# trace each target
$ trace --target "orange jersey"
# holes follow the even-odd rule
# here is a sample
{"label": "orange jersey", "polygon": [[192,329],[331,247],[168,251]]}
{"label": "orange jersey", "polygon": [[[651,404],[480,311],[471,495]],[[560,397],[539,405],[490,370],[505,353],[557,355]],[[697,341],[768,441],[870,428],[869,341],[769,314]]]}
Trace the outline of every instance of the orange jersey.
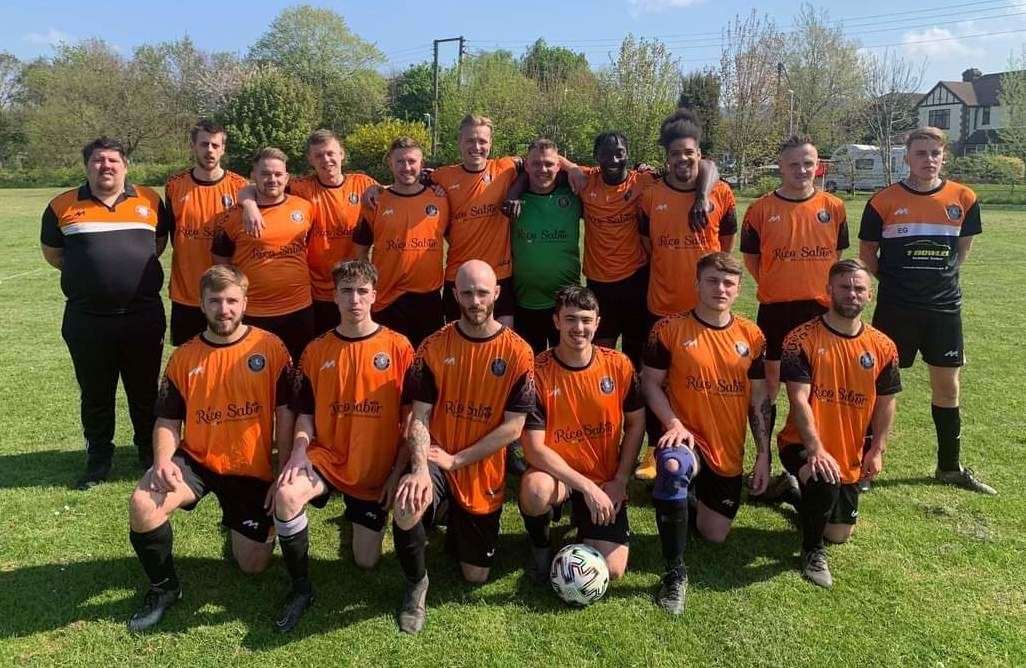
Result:
{"label": "orange jersey", "polygon": [[678,190],[663,180],[642,194],[639,205],[640,234],[650,239],[651,247],[650,274],[647,301],[649,311],[660,316],[673,315],[691,309],[697,304],[696,271],[698,259],[710,253],[721,250],[720,237],[736,234],[737,226],[734,196],[729,186],[723,181],[718,181],[710,194],[711,211],[708,215],[708,225],[700,232],[691,231],[689,224],[690,212],[695,200],[695,190]]}
{"label": "orange jersey", "polygon": [[180,448],[208,469],[223,475],[255,477],[269,482],[272,478],[272,454],[275,408],[289,403],[291,379],[289,355],[283,343],[269,332],[251,326],[238,341],[228,344],[211,344],[200,334],[174,350],[167,364],[160,388],[156,410],[157,417],[182,421],[184,428]]}
{"label": "orange jersey", "polygon": [[354,243],[364,246],[373,246],[371,259],[378,271],[377,298],[373,307],[374,313],[384,309],[406,292],[425,293],[439,290],[443,282],[443,245],[449,218],[449,207],[446,198],[438,195],[430,188],[425,188],[415,195],[405,195],[386,189],[381,192],[376,209],[363,208],[361,220],[353,236]]}
{"label": "orange jersey", "polygon": [[[897,351],[894,343],[879,330],[864,324],[858,334],[851,336],[832,330],[822,317],[818,317],[797,327],[784,338],[780,381],[811,384],[809,402],[817,432],[825,450],[835,459],[840,469],[842,482],[846,484],[856,483],[860,479],[864,437],[869,426],[877,397],[896,393],[901,390]],[[803,443],[791,411],[778,437],[778,446]]]}
{"label": "orange jersey", "polygon": [[598,168],[584,168],[589,181],[579,194],[582,205],[585,224],[584,262],[583,269],[586,278],[600,282],[614,282],[629,277],[645,265],[647,259],[642,245],[638,226],[637,211],[642,192],[656,183],[658,177],[653,174],[629,170],[625,181],[617,185],[606,185]]}
{"label": "orange jersey", "polygon": [[507,157],[488,160],[485,168],[477,172],[469,172],[461,164],[442,167],[432,173],[431,179],[445,189],[450,207],[450,224],[447,236],[449,245],[446,258],[445,281],[454,281],[459,267],[468,260],[479,259],[491,265],[500,280],[512,275],[510,236],[510,220],[499,210],[508,190],[518,174],[518,159]]}
{"label": "orange jersey", "polygon": [[815,300],[826,307],[829,303],[826,288],[829,267],[836,261],[838,252],[848,247],[849,243],[845,207],[840,199],[828,193],[816,191],[811,197],[801,200],[789,200],[774,192],[763,196],[748,208],[742,225],[740,248],[742,253],[759,255],[759,272],[757,298],[760,303]]}
{"label": "orange jersey", "polygon": [[294,411],[315,416],[315,435],[307,451],[309,459],[334,488],[363,500],[377,500],[393,467],[400,443],[400,409],[403,380],[413,358],[413,349],[405,337],[385,327],[380,327],[372,334],[358,339],[346,338],[333,329],[311,342],[304,351],[300,364],[301,380],[293,405]]}
{"label": "orange jersey", "polygon": [[718,328],[703,322],[692,311],[662,319],[653,328],[646,346],[644,364],[649,367],[668,371],[665,383],[667,397],[675,415],[694,435],[704,460],[718,474],[727,478],[742,474],[745,433],[751,394],[751,380],[764,378],[765,339],[756,324],[736,314],[728,325]]}
{"label": "orange jersey", "polygon": [[293,195],[287,195],[285,200],[279,204],[260,207],[265,226],[259,238],[253,237],[244,230],[241,207],[235,207],[220,216],[219,228],[212,245],[212,254],[228,258],[246,274],[250,281],[246,314],[259,317],[276,316],[295,312],[311,305],[310,273],[307,264],[307,236],[310,229],[313,210],[309,201]]}
{"label": "orange jersey", "polygon": [[171,226],[172,259],[169,291],[171,300],[178,303],[193,306],[200,306],[199,278],[213,263],[210,252],[218,215],[231,208],[238,200],[238,192],[249,183],[243,176],[226,170],[220,179],[210,182],[194,178],[191,168],[170,177],[165,186],[165,195]]}
{"label": "orange jersey", "polygon": [[337,186],[328,186],[320,182],[315,174],[292,179],[288,186],[288,192],[303,198],[310,202],[313,208],[312,222],[308,238],[307,256],[314,300],[331,302],[334,298],[334,287],[331,275],[332,268],[340,261],[354,258],[356,254],[352,240],[352,234],[359,221],[362,197],[366,188],[378,185],[373,178],[361,173],[348,173],[343,175],[343,182]]}
{"label": "orange jersey", "polygon": [[[504,412],[530,413],[534,405],[533,356],[530,346],[510,329],[503,327],[488,339],[473,339],[466,336],[455,322],[447,325],[424,340],[419,348],[405,388],[409,400],[432,404],[430,427],[432,442],[452,455],[466,449],[504,422]],[[482,460],[447,474],[455,498],[464,509],[475,514],[487,514],[500,509],[504,499],[505,475],[505,450],[501,449]]]}
{"label": "orange jersey", "polygon": [[562,457],[570,467],[600,486],[614,478],[620,465],[620,452],[625,413],[643,409],[635,371],[629,359],[617,350],[595,346],[592,358],[588,365],[580,368],[567,367],[551,349],[535,357],[536,408],[527,419],[526,429],[545,431],[545,444]]}

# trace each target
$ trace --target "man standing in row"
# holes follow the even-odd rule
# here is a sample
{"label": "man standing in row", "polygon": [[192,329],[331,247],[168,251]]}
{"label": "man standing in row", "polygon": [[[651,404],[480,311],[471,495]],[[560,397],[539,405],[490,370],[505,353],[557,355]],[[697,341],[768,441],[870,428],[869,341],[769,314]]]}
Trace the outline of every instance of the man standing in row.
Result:
{"label": "man standing in row", "polygon": [[[428,580],[425,562],[426,535],[424,525],[447,524],[446,549],[459,563],[465,580],[480,584],[487,579],[497,548],[506,476],[505,448],[521,435],[526,416],[534,407],[533,359],[529,345],[493,317],[498,291],[495,275],[488,263],[472,259],[462,266],[456,277],[457,296],[461,309],[461,319],[444,327],[422,343],[403,392],[412,401],[411,418],[406,439],[411,459],[411,473],[400,482],[395,501],[393,532],[396,552],[406,579],[406,589],[399,613],[399,628],[406,633],[419,633],[425,621]],[[442,507],[448,507],[448,518],[441,517]]]}
{"label": "man standing in row", "polygon": [[148,468],[153,460],[152,441],[153,417],[166,323],[160,292],[164,277],[158,258],[167,243],[168,223],[163,202],[153,190],[125,182],[128,163],[123,143],[103,136],[87,144],[82,151],[87,183],[54,197],[42,214],[40,244],[45,260],[61,272],[61,288],[66,298],[62,334],[70,352],[80,390],[80,413],[87,454],[85,473],[77,484],[80,489],[88,489],[107,479],[112,465],[115,424],[115,394],[119,376],[125,388],[140,465]]}
{"label": "man standing in row", "polygon": [[244,177],[223,168],[220,163],[226,149],[227,135],[223,127],[205,119],[200,119],[190,132],[190,149],[194,162],[193,168],[177,173],[168,179],[165,190],[172,248],[172,259],[169,291],[171,303],[170,330],[172,345],[178,346],[206,329],[206,319],[200,306],[200,296],[197,292],[201,275],[213,264],[211,248],[218,216],[235,205],[239,198],[239,193],[248,183]]}
{"label": "man standing in row", "polygon": [[947,136],[944,131],[929,127],[911,131],[906,141],[906,158],[911,170],[908,178],[877,193],[867,204],[860,225],[860,257],[879,280],[880,297],[872,323],[895,341],[899,351],[901,368],[911,367],[919,351],[928,367],[931,390],[931,409],[938,445],[936,477],[939,481],[981,493],[996,494],[995,489],[979,480],[971,470],[960,466],[960,368],[965,364],[959,271],[969,253],[974,237],[981,233],[980,207],[974,192],[965,186],[939,177],[945,154]]}
{"label": "man standing in row", "polygon": [[221,216],[212,246],[214,261],[221,264],[235,263],[249,278],[250,286],[244,322],[266,329],[281,338],[294,358],[298,359],[306,345],[314,337],[314,317],[311,297],[310,274],[307,264],[307,236],[311,225],[312,207],[308,201],[285,192],[289,177],[286,164],[287,157],[280,149],[268,147],[258,153],[253,166],[252,177],[256,190],[256,203],[261,208],[266,227],[258,238],[245,231],[242,207],[234,207]]}

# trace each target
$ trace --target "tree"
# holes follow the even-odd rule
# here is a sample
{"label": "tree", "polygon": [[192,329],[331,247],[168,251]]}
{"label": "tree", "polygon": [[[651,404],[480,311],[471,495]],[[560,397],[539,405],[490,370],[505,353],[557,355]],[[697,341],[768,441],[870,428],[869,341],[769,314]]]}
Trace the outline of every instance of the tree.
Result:
{"label": "tree", "polygon": [[774,95],[777,57],[782,48],[782,38],[771,19],[753,10],[747,17],[737,16],[724,31],[720,67],[721,96],[724,119],[723,130],[724,146],[729,152],[741,185],[746,185],[749,166],[772,155],[776,137],[780,134],[779,122],[774,112]]}
{"label": "tree", "polygon": [[22,83],[21,78],[24,65],[12,54],[0,51],[0,165],[6,164],[19,152],[24,141],[23,120],[20,107],[23,95]]}
{"label": "tree", "polygon": [[1005,150],[1008,154],[1026,160],[1026,46],[1022,51],[1009,59],[1009,71],[1002,76],[999,97],[1001,112],[1005,117],[1007,126],[1000,131],[1000,138],[1005,145]]}
{"label": "tree", "polygon": [[539,38],[528,50],[520,61],[521,71],[528,77],[536,81],[541,85],[559,82],[561,84],[578,78],[581,74],[586,73],[591,74],[586,56],[581,53],[576,53],[563,47],[554,47],[547,45],[545,41]]}
{"label": "tree", "polygon": [[389,146],[395,139],[405,136],[415,138],[424,148],[426,153],[430,143],[430,136],[424,123],[390,119],[374,123],[357,126],[345,139],[347,158],[347,164],[350,169],[366,172],[382,183],[389,183],[392,179],[391,174],[386,164],[386,156]]}
{"label": "tree", "polygon": [[433,89],[432,66],[426,63],[421,63],[409,67],[390,81],[390,112],[392,117],[406,120],[419,121],[425,118],[425,114],[433,114]]}
{"label": "tree", "polygon": [[827,11],[804,3],[795,18],[793,30],[783,42],[783,50],[780,57],[782,79],[777,90],[778,109],[789,110],[789,96],[793,94],[793,125],[796,132],[811,135],[818,144],[835,145],[845,140],[845,121],[851,110],[861,104],[864,83],[857,42],[845,36],[841,26],[830,21]]}
{"label": "tree", "polygon": [[231,168],[242,173],[249,173],[253,156],[261,147],[272,146],[282,149],[290,157],[290,171],[298,173],[304,164],[305,140],[318,118],[318,105],[313,91],[305,84],[272,67],[264,67],[229,100],[220,118],[231,139],[228,145],[228,163]]}
{"label": "tree", "polygon": [[691,72],[682,79],[682,90],[676,105],[694,111],[702,125],[702,136],[701,149],[704,154],[710,154],[718,148],[720,125],[720,85],[719,78],[714,71]]}
{"label": "tree", "polygon": [[608,129],[622,131],[628,139],[631,158],[636,161],[657,162],[662,161],[662,152],[657,143],[658,130],[662,121],[674,110],[681,91],[681,66],[665,45],[657,40],[638,39],[629,34],[622,42],[617,56],[610,68],[600,73],[599,111]]}
{"label": "tree", "polygon": [[267,30],[250,49],[248,59],[261,64],[271,64],[310,88],[318,98],[320,123],[341,132],[358,123],[379,118],[386,106],[387,82],[374,68],[384,62],[383,54],[373,45],[354,34],[340,15],[330,10],[301,5],[283,10],[275,19]]}
{"label": "tree", "polygon": [[926,62],[915,63],[886,48],[881,54],[869,54],[864,58],[865,92],[866,101],[863,112],[866,127],[881,156],[885,179],[888,184],[893,181],[891,153],[896,142],[900,142],[900,134],[917,125],[917,115],[915,100],[919,98],[910,94],[918,90],[923,80]]}

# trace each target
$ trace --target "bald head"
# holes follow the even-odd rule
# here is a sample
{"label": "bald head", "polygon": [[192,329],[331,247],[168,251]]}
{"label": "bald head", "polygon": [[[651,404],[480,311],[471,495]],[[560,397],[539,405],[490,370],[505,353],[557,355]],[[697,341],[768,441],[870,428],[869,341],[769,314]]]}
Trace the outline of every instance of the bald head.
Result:
{"label": "bald head", "polygon": [[491,319],[494,309],[494,305],[499,293],[496,276],[490,265],[483,261],[474,259],[463,263],[458,270],[455,282],[455,295],[460,307],[462,319],[469,325],[479,327]]}

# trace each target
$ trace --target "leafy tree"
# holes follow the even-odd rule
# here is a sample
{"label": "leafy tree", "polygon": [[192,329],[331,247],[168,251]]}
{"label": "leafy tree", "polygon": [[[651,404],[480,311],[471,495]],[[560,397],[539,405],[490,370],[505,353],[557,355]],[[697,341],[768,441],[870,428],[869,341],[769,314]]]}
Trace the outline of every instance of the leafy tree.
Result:
{"label": "leafy tree", "polygon": [[264,67],[249,80],[228,102],[220,118],[231,139],[228,145],[228,163],[231,168],[245,174],[250,172],[252,156],[262,147],[274,146],[283,150],[290,157],[290,171],[298,173],[304,165],[305,139],[318,120],[318,109],[316,97],[307,85],[272,67]]}
{"label": "leafy tree", "polygon": [[424,147],[426,155],[431,141],[427,128],[423,123],[392,119],[386,119],[380,122],[357,126],[345,139],[348,169],[366,172],[382,183],[391,183],[392,175],[386,165],[386,155],[389,147],[396,138],[407,136],[415,139]]}
{"label": "leafy tree", "polygon": [[882,161],[886,182],[890,184],[893,180],[890,156],[899,134],[916,125],[917,113],[911,93],[919,89],[923,79],[926,62],[916,63],[888,50],[878,54],[869,54],[864,59],[865,87],[864,97],[867,101],[863,108],[864,120],[874,144],[878,146]]}
{"label": "leafy tree", "polygon": [[712,154],[718,147],[720,123],[720,83],[717,75],[714,71],[691,72],[682,79],[682,90],[678,100],[678,107],[688,108],[695,112],[702,124],[703,131],[702,136],[701,149],[704,154]]}
{"label": "leafy tree", "polygon": [[600,73],[599,111],[607,129],[621,131],[628,137],[631,160],[655,163],[662,159],[662,152],[657,143],[659,126],[666,116],[674,110],[681,91],[681,76],[680,65],[666,46],[657,40],[638,39],[629,34],[622,42],[617,56],[610,68]]}
{"label": "leafy tree", "polygon": [[433,113],[433,89],[432,66],[426,63],[421,63],[409,67],[390,81],[390,112],[393,117],[406,120],[419,121],[424,119],[424,115]]}
{"label": "leafy tree", "polygon": [[538,38],[520,60],[521,70],[525,75],[541,84],[562,83],[579,79],[582,74],[590,74],[590,69],[586,56],[581,53],[576,53],[563,47],[555,47],[547,45],[543,39]]}
{"label": "leafy tree", "polygon": [[1005,127],[1000,132],[1000,138],[1005,145],[1004,149],[1010,154],[1026,160],[1026,46],[1021,52],[1012,56],[1009,60],[1009,71],[1002,76],[999,97],[1001,112],[1006,118]]}
{"label": "leafy tree", "polygon": [[0,51],[0,165],[6,164],[20,151],[24,142],[23,125],[23,119],[20,106],[23,98],[23,92],[21,79],[23,64],[12,54]]}

